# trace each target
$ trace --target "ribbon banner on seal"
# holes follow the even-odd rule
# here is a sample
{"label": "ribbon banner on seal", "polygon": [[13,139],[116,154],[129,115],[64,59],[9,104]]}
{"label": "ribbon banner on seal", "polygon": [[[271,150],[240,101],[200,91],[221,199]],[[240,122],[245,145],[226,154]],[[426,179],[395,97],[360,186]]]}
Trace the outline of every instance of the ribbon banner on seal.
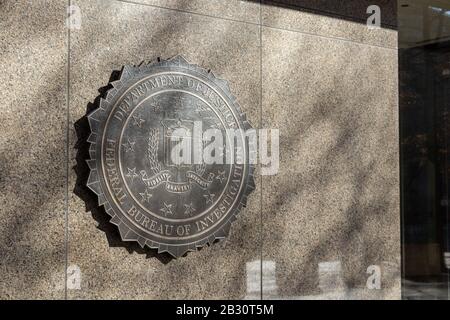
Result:
{"label": "ribbon banner on seal", "polygon": [[213,180],[214,174],[210,172],[206,179],[196,173],[192,171],[186,172],[186,176],[187,180],[184,182],[176,182],[170,181],[172,174],[169,170],[164,170],[150,177],[149,178],[145,171],[141,172],[141,177],[143,181],[148,187],[152,189],[157,187],[161,184],[165,183],[165,189],[170,192],[175,193],[181,193],[189,191],[192,187],[192,183],[196,183],[198,185],[203,189],[207,189]]}

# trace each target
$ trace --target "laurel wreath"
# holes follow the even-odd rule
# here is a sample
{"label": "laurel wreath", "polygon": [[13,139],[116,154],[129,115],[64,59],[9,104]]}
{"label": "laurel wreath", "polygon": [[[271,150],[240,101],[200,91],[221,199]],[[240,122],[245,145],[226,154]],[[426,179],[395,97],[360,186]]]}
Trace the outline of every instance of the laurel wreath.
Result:
{"label": "laurel wreath", "polygon": [[153,128],[149,130],[148,147],[148,158],[150,165],[151,171],[152,169],[153,174],[158,174],[161,170],[161,166],[158,160],[158,143],[159,131],[157,128]]}
{"label": "laurel wreath", "polygon": [[[194,168],[197,174],[201,176],[203,175],[206,169],[206,165],[203,161],[202,163],[198,164],[195,165]],[[207,143],[203,142],[203,151],[204,149],[206,144]],[[201,149],[200,151],[202,151]]]}

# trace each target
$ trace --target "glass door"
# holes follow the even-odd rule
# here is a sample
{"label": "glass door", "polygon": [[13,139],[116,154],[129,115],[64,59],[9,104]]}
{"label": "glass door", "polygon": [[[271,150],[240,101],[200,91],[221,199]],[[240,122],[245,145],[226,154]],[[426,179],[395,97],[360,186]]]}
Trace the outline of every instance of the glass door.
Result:
{"label": "glass door", "polygon": [[450,298],[449,283],[449,273],[450,263],[448,193],[449,173],[449,148],[450,60],[450,1],[437,1],[421,0],[419,1],[398,1],[399,37],[399,78],[401,190],[402,233],[402,258],[403,262],[402,273],[403,288],[402,293],[404,299],[446,299]]}

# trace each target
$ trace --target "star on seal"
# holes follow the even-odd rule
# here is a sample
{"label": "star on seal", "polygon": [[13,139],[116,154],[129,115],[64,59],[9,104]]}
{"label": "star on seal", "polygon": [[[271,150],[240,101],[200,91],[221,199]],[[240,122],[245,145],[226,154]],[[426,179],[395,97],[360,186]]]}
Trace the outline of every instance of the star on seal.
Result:
{"label": "star on seal", "polygon": [[206,198],[206,203],[213,203],[215,195],[216,194],[211,194],[208,190],[208,193],[204,195],[205,200]]}
{"label": "star on seal", "polygon": [[170,204],[166,204],[164,201],[163,206],[163,207],[159,210],[165,214],[163,215],[171,215],[173,214],[172,210],[172,206],[174,205]]}
{"label": "star on seal", "polygon": [[185,209],[184,214],[190,216],[195,210],[195,209],[192,202],[189,204],[185,204],[184,207]]}
{"label": "star on seal", "polygon": [[150,202],[150,198],[151,199],[153,195],[152,194],[148,192],[148,189],[144,189],[146,190],[142,193],[138,193],[141,195],[141,201],[146,202]]}
{"label": "star on seal", "polygon": [[138,174],[136,172],[136,168],[130,169],[131,168],[127,168],[128,172],[125,176],[129,178],[130,178],[132,184],[134,180],[134,178],[138,177]]}
{"label": "star on seal", "polygon": [[146,121],[143,119],[139,117],[141,116],[134,115],[133,118],[133,124],[140,128],[142,127],[142,124]]}
{"label": "star on seal", "polygon": [[221,184],[226,178],[225,177],[225,171],[223,171],[219,170],[217,175],[216,178],[216,179],[220,181]]}
{"label": "star on seal", "polygon": [[128,139],[126,143],[123,144],[124,148],[125,148],[125,152],[134,152],[134,148],[135,142]]}

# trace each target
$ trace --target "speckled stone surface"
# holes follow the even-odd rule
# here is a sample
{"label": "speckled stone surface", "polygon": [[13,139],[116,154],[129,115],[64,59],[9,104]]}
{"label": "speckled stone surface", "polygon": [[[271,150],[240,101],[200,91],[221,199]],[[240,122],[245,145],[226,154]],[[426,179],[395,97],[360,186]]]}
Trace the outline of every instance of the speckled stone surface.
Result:
{"label": "speckled stone surface", "polygon": [[67,55],[64,23],[65,1],[0,1],[0,91],[2,95],[2,104],[0,110],[0,290],[0,299],[64,299],[64,234],[65,190],[66,172],[65,167],[66,133],[66,67]]}
{"label": "speckled stone surface", "polygon": [[232,90],[251,121],[257,123],[259,116],[259,33],[258,26],[146,6],[100,0],[96,1],[76,1],[83,13],[83,23],[80,31],[73,31],[71,36],[70,109],[70,142],[75,148],[70,156],[70,174],[70,188],[74,190],[69,203],[69,265],[78,265],[82,275],[81,290],[68,290],[69,298],[144,299],[238,299],[246,296],[246,263],[260,257],[260,198],[258,193],[252,194],[247,208],[240,213],[227,240],[173,261],[166,256],[157,256],[151,251],[144,252],[136,243],[129,244],[121,242],[116,226],[108,224],[109,217],[103,210],[96,209],[95,195],[87,191],[84,186],[87,170],[84,161],[86,146],[77,141],[87,139],[88,129],[84,117],[88,105],[98,96],[98,89],[107,84],[112,70],[119,70],[123,64],[137,64],[144,60],[170,57],[181,53],[188,61],[212,70],[218,76],[229,80]]}
{"label": "speckled stone surface", "polygon": [[[259,1],[178,1],[138,0],[132,2],[99,0],[75,0],[82,13],[81,29],[70,31],[69,110],[66,102],[67,32],[65,21],[67,1],[0,1],[0,89],[5,97],[0,112],[0,222],[0,299],[65,298],[65,257],[70,270],[80,268],[80,288],[70,271],[67,299],[224,299],[260,298],[262,282],[264,299],[400,299],[400,256],[397,77],[396,34],[393,30],[369,30],[363,24],[322,14],[289,9],[282,6],[261,6],[264,24],[260,49]],[[181,53],[188,61],[212,70],[215,74],[228,80],[232,91],[256,128],[261,117],[263,127],[280,129],[280,172],[274,176],[257,177],[257,189],[233,226],[227,240],[175,260],[141,249],[136,243],[124,243],[102,208],[98,209],[95,195],[85,187],[88,171],[86,164],[89,128],[85,116],[115,70],[122,66],[160,57],[167,58]],[[382,273],[381,290],[367,290],[366,285],[369,265],[378,265]],[[68,211],[68,231],[65,243],[65,215]],[[69,134],[69,153],[66,157],[66,129]],[[66,205],[66,180],[69,199]],[[314,4],[323,7],[323,0]]]}
{"label": "speckled stone surface", "polygon": [[[263,28],[263,126],[280,128],[280,170],[277,176],[263,176],[263,219],[264,223],[263,246],[263,259],[276,262],[276,278],[279,297],[294,297],[321,295],[318,266],[322,262],[340,261],[343,290],[353,290],[361,298],[400,298],[400,240],[397,79],[397,50],[388,49],[268,28]],[[371,265],[379,265],[382,271],[382,291],[366,290],[367,268]]]}
{"label": "speckled stone surface", "polygon": [[396,29],[397,21],[397,0],[343,0],[339,1],[331,0],[263,0],[264,3],[273,6],[280,6],[303,11],[307,10],[322,15],[334,16],[344,20],[360,22],[365,22],[368,16],[367,12],[367,8],[372,5],[376,5],[380,7],[381,13],[381,23],[383,27],[388,28]]}
{"label": "speckled stone surface", "polygon": [[[265,2],[262,6],[262,24],[266,26],[291,30],[309,34],[313,34],[321,36],[337,38],[373,45],[393,48],[397,48],[397,34],[396,30],[384,28],[369,29],[365,23],[351,21],[334,16],[331,14],[324,14],[320,11],[301,9],[295,9],[295,7],[276,6]],[[357,14],[353,11],[365,10],[367,7],[359,7],[349,11],[349,14]],[[381,11],[383,15],[384,7],[381,5]],[[355,1],[345,1],[349,3]]]}
{"label": "speckled stone surface", "polygon": [[137,0],[134,2],[145,4],[190,12],[195,14],[199,14],[228,19],[248,22],[253,23],[259,23],[259,1],[231,0]]}

